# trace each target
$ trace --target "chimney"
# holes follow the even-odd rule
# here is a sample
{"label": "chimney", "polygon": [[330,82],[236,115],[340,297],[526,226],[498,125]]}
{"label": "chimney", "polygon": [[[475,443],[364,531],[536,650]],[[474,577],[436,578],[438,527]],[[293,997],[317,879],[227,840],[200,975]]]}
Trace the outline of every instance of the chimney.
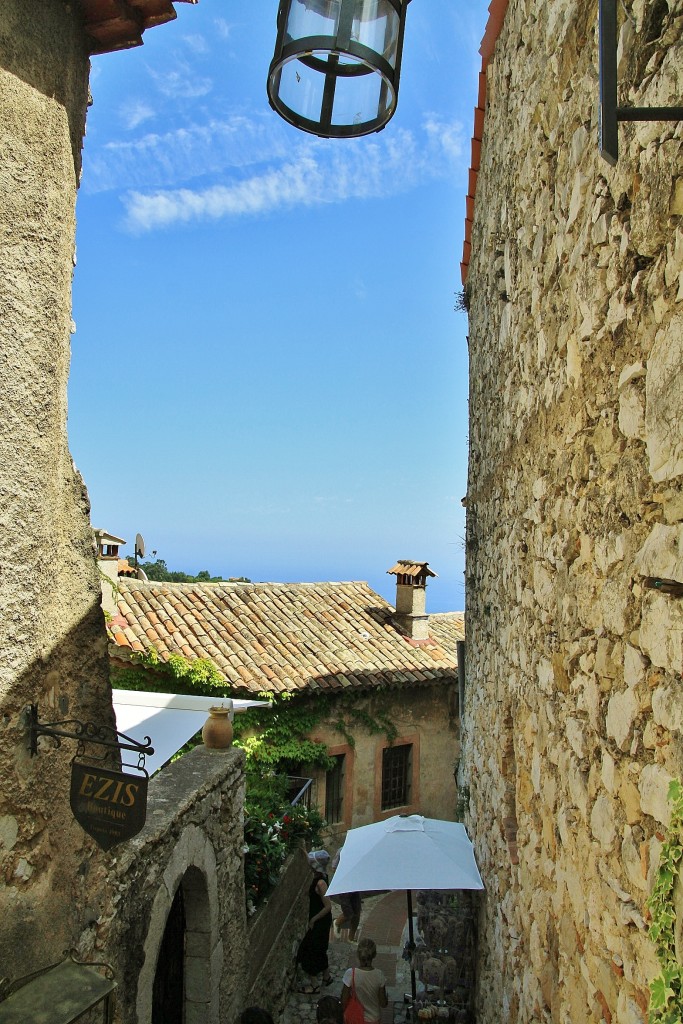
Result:
{"label": "chimney", "polygon": [[106,614],[117,615],[117,593],[119,570],[119,547],[126,544],[125,540],[114,536],[103,530],[94,530],[97,544],[97,562],[101,577],[102,607]]}
{"label": "chimney", "polygon": [[410,638],[416,640],[427,640],[429,636],[428,624],[429,618],[426,612],[426,586],[428,577],[437,577],[436,573],[429,569],[427,562],[419,562],[412,560],[399,560],[387,573],[396,576],[396,609],[395,620],[399,626],[403,628]]}

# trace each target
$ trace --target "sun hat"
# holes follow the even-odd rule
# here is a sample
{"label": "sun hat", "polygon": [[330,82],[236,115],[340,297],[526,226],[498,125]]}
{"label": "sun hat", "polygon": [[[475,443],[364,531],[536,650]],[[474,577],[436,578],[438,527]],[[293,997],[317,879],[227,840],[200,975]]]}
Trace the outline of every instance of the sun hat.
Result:
{"label": "sun hat", "polygon": [[312,869],[324,872],[326,870],[330,860],[330,856],[328,852],[324,850],[311,851],[307,854],[309,865]]}

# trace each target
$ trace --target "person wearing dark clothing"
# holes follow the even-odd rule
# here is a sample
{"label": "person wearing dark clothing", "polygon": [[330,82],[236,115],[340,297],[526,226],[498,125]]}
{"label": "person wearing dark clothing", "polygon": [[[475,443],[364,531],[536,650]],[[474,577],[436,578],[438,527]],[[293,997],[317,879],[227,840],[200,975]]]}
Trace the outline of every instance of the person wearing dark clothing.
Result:
{"label": "person wearing dark clothing", "polygon": [[317,975],[323,974],[322,983],[327,986],[333,980],[329,971],[328,954],[329,937],[332,920],[332,905],[327,893],[327,875],[325,869],[330,857],[323,850],[308,854],[308,860],[314,874],[308,891],[309,901],[308,927],[297,953],[297,962],[310,979],[301,987],[301,992],[312,993],[319,991],[320,986],[315,979]]}
{"label": "person wearing dark clothing", "polygon": [[348,933],[349,941],[354,942],[360,921],[362,908],[362,903],[361,894],[357,892],[339,894],[338,898],[341,908],[342,913],[334,920],[334,931],[336,936],[340,937],[341,928],[348,929]]}

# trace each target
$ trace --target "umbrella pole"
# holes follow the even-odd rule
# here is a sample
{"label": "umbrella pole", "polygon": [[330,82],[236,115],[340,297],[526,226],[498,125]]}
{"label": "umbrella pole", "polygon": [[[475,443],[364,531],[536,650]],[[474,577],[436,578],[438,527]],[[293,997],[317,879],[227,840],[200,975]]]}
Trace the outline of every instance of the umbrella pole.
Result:
{"label": "umbrella pole", "polygon": [[416,1001],[416,982],[415,971],[412,964],[412,953],[415,947],[413,925],[412,891],[407,889],[408,934],[409,938],[408,948],[411,955],[411,988],[413,1003]]}

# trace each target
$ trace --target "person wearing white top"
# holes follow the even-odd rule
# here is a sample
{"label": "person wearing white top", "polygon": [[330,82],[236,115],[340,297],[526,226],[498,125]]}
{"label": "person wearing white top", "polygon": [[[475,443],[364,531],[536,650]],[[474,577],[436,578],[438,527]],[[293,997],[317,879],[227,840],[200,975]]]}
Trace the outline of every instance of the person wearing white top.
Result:
{"label": "person wearing white top", "polygon": [[356,996],[363,1006],[365,1024],[378,1024],[382,1007],[387,1007],[388,1001],[386,989],[386,981],[383,972],[372,967],[372,963],[376,955],[376,946],[373,940],[365,938],[359,941],[357,949],[359,967],[354,969],[350,968],[344,974],[341,998],[342,1008],[345,1009],[352,995],[352,987],[355,987]]}

